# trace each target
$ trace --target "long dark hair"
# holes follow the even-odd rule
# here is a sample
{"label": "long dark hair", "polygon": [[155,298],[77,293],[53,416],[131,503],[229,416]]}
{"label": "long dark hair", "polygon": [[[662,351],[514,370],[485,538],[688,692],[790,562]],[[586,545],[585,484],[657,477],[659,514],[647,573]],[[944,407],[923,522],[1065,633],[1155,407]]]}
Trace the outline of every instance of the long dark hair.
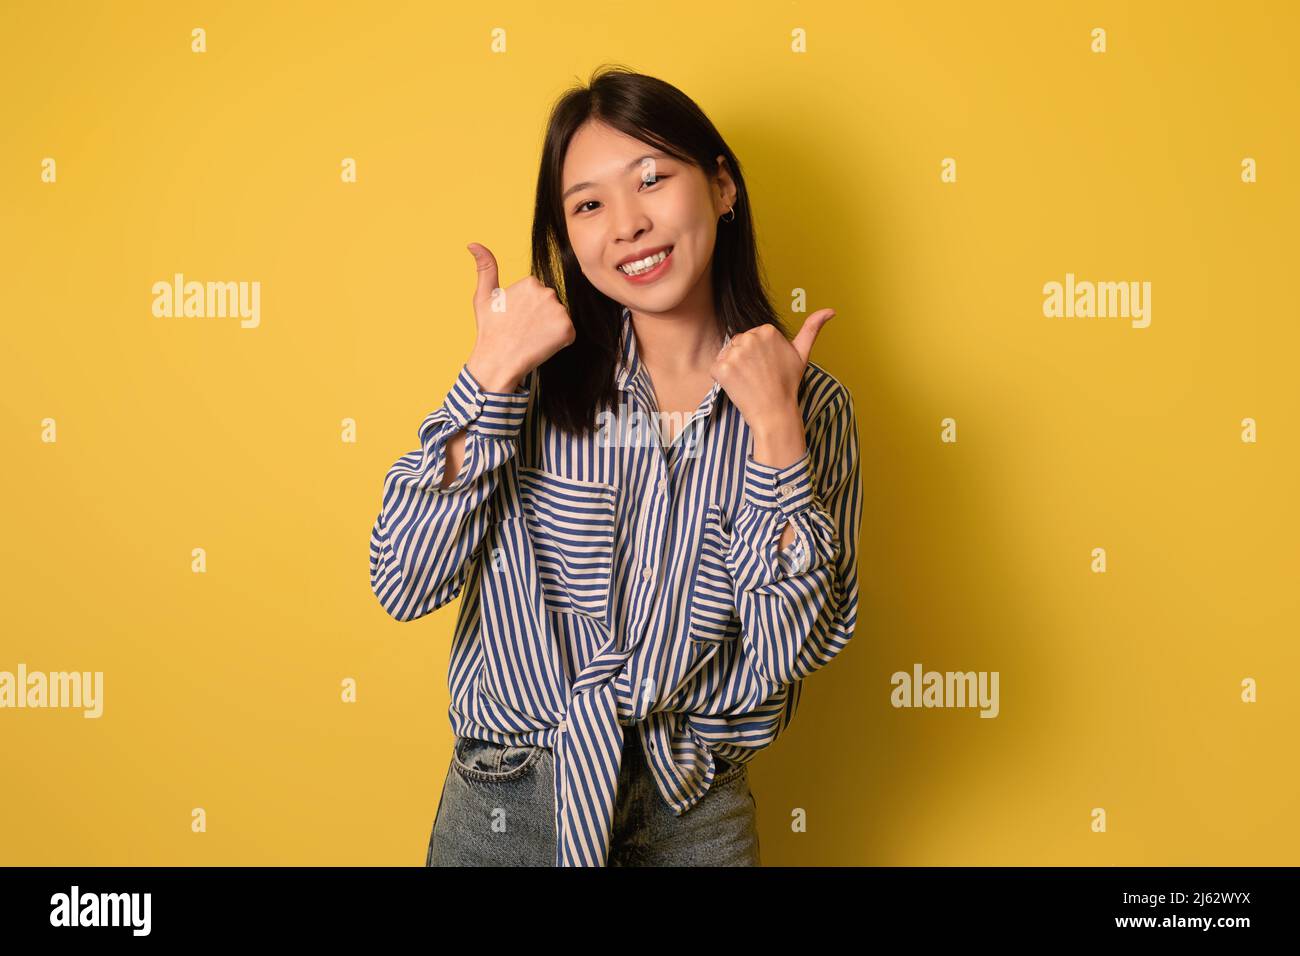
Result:
{"label": "long dark hair", "polygon": [[577,339],[539,366],[539,406],[552,425],[577,436],[594,428],[596,412],[614,404],[618,394],[615,382],[623,306],[594,287],[583,273],[569,241],[561,195],[563,160],[572,137],[587,120],[594,119],[704,170],[709,177],[716,173],[718,154],[724,157],[737,189],[733,221],[719,222],[711,270],[714,304],[723,335],[734,335],[763,324],[773,324],[790,337],[769,299],[757,249],[749,199],[740,163],[707,116],[687,95],[667,82],[619,66],[603,65],[594,71],[588,85],[571,88],[555,103],[547,126],[538,178],[532,236],[532,275],[554,290],[570,313]]}

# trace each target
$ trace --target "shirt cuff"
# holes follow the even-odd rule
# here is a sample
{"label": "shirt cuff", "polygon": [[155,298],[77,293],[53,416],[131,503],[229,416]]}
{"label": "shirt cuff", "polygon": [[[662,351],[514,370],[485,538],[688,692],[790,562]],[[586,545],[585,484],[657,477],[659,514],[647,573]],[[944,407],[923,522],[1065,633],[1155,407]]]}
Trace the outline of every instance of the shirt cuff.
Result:
{"label": "shirt cuff", "polygon": [[756,462],[752,457],[747,457],[745,465],[745,499],[759,508],[778,509],[787,517],[806,511],[810,507],[813,496],[810,452],[806,452],[804,456],[791,465],[779,468]]}
{"label": "shirt cuff", "polygon": [[530,397],[530,389],[525,386],[513,392],[497,392],[484,390],[470,372],[465,364],[462,368],[446,398],[445,403],[450,418],[460,428],[467,428],[476,433],[495,438],[512,438],[518,435],[525,417]]}

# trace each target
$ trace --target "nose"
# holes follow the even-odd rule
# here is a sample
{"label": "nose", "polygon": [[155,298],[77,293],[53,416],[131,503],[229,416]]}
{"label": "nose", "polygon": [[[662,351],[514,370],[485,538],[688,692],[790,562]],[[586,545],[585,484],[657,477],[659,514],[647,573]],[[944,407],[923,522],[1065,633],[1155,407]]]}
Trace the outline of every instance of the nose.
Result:
{"label": "nose", "polygon": [[652,226],[651,220],[639,203],[634,199],[628,199],[618,205],[615,215],[615,234],[617,239],[622,240],[631,245],[636,243]]}

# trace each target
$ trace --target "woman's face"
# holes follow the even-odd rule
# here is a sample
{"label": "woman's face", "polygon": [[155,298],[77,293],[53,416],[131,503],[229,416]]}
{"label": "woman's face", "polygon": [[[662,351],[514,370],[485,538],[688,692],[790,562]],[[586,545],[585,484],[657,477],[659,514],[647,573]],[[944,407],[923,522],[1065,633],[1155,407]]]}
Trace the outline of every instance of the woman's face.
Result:
{"label": "woman's face", "polygon": [[[718,220],[732,205],[737,190],[721,156],[717,173],[709,179],[700,168],[677,159],[648,144],[596,121],[587,121],[571,139],[562,170],[562,200],[569,239],[585,276],[595,287],[619,303],[645,313],[663,313],[679,306],[708,278]],[[640,261],[642,275],[630,275],[618,267],[627,259],[642,260],[669,252],[659,263]]]}

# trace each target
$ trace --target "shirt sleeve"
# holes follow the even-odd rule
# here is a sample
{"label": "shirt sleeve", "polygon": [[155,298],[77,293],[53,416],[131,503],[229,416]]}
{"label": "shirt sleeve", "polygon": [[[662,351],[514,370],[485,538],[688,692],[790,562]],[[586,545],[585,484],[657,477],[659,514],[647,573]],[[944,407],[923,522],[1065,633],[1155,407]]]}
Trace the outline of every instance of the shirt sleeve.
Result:
{"label": "shirt sleeve", "polygon": [[[489,524],[489,502],[498,484],[500,467],[515,454],[531,392],[532,374],[523,387],[512,393],[484,391],[464,365],[441,406],[427,415],[417,431],[421,447],[398,458],[385,477],[381,509],[372,529],[370,540],[370,586],[387,613],[398,621],[414,620],[446,604],[459,593]],[[443,488],[447,442],[463,427],[466,431],[463,460],[456,478]]]}
{"label": "shirt sleeve", "polygon": [[[747,660],[760,676],[779,685],[798,681],[828,663],[844,648],[855,630],[858,604],[857,553],[863,502],[856,420],[851,395],[842,388],[807,428],[808,452],[798,461],[782,469],[746,460],[744,500],[734,522],[725,560],[734,585],[734,598]],[[796,539],[784,551],[778,550],[780,537],[787,522],[793,525]]]}

